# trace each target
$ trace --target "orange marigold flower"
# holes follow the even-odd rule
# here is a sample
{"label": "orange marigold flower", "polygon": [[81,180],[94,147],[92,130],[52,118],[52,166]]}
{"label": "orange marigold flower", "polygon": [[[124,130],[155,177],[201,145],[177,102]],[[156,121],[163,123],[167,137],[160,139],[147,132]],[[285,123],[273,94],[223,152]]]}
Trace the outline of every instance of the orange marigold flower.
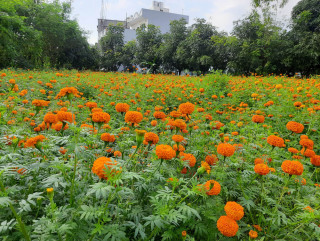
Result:
{"label": "orange marigold flower", "polygon": [[25,142],[24,146],[25,148],[30,147],[36,147],[36,145],[40,142],[41,142],[46,139],[45,136],[41,135],[39,135],[32,138],[30,138]]}
{"label": "orange marigold flower", "polygon": [[181,104],[179,106],[179,111],[183,114],[192,114],[195,108],[194,104],[193,104],[189,102]]}
{"label": "orange marigold flower", "polygon": [[299,142],[299,144],[308,149],[312,150],[314,145],[314,142],[310,139],[301,139]]}
{"label": "orange marigold flower", "polygon": [[320,166],[320,155],[316,155],[312,157],[311,157],[310,161],[312,165],[316,166]]}
{"label": "orange marigold flower", "polygon": [[35,100],[32,101],[32,105],[38,107],[45,107],[49,105],[50,103],[50,101],[47,101],[35,99]]}
{"label": "orange marigold flower", "polygon": [[44,122],[52,124],[52,123],[56,123],[58,120],[57,116],[54,114],[50,112],[48,113],[44,116]]}
{"label": "orange marigold flower", "polygon": [[115,151],[114,153],[114,157],[121,157],[122,155],[123,154],[119,151]]}
{"label": "orange marigold flower", "polygon": [[152,126],[156,126],[157,125],[157,121],[156,120],[152,120],[154,121],[150,121],[152,122],[150,123]]}
{"label": "orange marigold flower", "polygon": [[111,117],[110,116],[108,113],[104,112],[96,112],[92,114],[92,121],[98,123],[107,123],[109,122]]}
{"label": "orange marigold flower", "polygon": [[287,129],[295,133],[299,133],[298,134],[302,132],[304,129],[304,125],[301,124],[297,122],[291,121],[289,121],[286,126]]}
{"label": "orange marigold flower", "polygon": [[222,234],[227,237],[231,237],[235,236],[238,231],[239,227],[236,221],[227,216],[222,216],[218,219],[217,223],[217,227],[218,229],[221,233]]}
{"label": "orange marigold flower", "polygon": [[249,233],[250,238],[254,239],[258,237],[258,233],[256,231],[252,230],[250,230]]}
{"label": "orange marigold flower", "polygon": [[241,220],[244,215],[244,211],[243,207],[239,204],[233,201],[228,201],[230,202],[227,202],[224,208],[225,211],[227,216],[231,218],[236,221]]}
{"label": "orange marigold flower", "polygon": [[77,97],[80,97],[79,92],[75,87],[66,87],[60,90],[60,91],[55,98],[56,99],[60,98],[66,95],[69,96],[73,95]]}
{"label": "orange marigold flower", "polygon": [[184,146],[180,145],[179,146],[179,150],[176,144],[175,145],[174,143],[173,148],[175,151],[184,152],[185,150]]}
{"label": "orange marigold flower", "polygon": [[147,132],[144,136],[144,142],[142,142],[146,145],[149,144],[154,145],[158,143],[159,142],[159,138],[157,134],[152,132]]}
{"label": "orange marigold flower", "polygon": [[166,114],[165,113],[160,111],[155,111],[157,112],[154,112],[153,116],[157,119],[162,119],[166,118]]}
{"label": "orange marigold flower", "polygon": [[264,162],[262,158],[256,158],[254,161],[255,166],[256,165],[259,164],[263,164]]}
{"label": "orange marigold flower", "polygon": [[180,135],[173,135],[172,138],[172,140],[179,143],[183,141],[184,139],[184,137]]}
{"label": "orange marigold flower", "polygon": [[283,147],[284,145],[284,140],[280,137],[273,135],[269,136],[267,139],[267,143],[273,146],[278,147]]}
{"label": "orange marigold flower", "polygon": [[186,129],[187,126],[184,120],[180,119],[176,119],[172,124],[176,127],[180,129],[181,130]]}
{"label": "orange marigold flower", "polygon": [[301,151],[301,154],[305,156],[310,158],[316,155],[314,151],[312,150],[303,148]]}
{"label": "orange marigold flower", "polygon": [[303,105],[302,104],[301,102],[295,102],[294,105],[295,107],[299,107]]}
{"label": "orange marigold flower", "polygon": [[218,154],[222,155],[226,157],[232,156],[233,155],[235,151],[235,147],[232,145],[228,143],[220,143],[217,148],[217,150]]}
{"label": "orange marigold flower", "polygon": [[126,111],[125,118],[125,122],[130,123],[138,124],[142,121],[143,117],[142,113],[135,111],[128,111],[127,113]]}
{"label": "orange marigold flower", "polygon": [[57,117],[59,121],[63,122],[67,122],[72,123],[74,120],[75,119],[71,112],[62,111],[58,111],[57,113]]}
{"label": "orange marigold flower", "polygon": [[255,115],[252,117],[252,121],[256,123],[264,123],[265,119],[265,117],[261,115]]}
{"label": "orange marigold flower", "polygon": [[181,113],[177,111],[172,111],[171,113],[170,111],[170,116],[174,118],[180,117],[181,115]]}
{"label": "orange marigold flower", "polygon": [[281,167],[284,172],[289,174],[290,175],[302,175],[304,169],[303,164],[302,164],[298,161],[294,161],[286,160],[282,163]]}
{"label": "orange marigold flower", "polygon": [[101,157],[97,159],[96,159],[93,164],[92,168],[92,172],[94,173],[102,179],[107,179],[107,177],[105,173],[106,167],[110,169],[112,169],[113,164],[114,165],[117,165],[117,162],[115,161],[113,161],[109,158],[105,157]]}
{"label": "orange marigold flower", "polygon": [[116,104],[115,108],[117,112],[122,113],[128,112],[130,108],[130,106],[126,103],[119,103],[117,104]]}
{"label": "orange marigold flower", "polygon": [[254,169],[255,173],[259,174],[260,175],[267,175],[269,172],[270,171],[268,166],[265,164],[258,164],[256,165],[255,165]]}
{"label": "orange marigold flower", "polygon": [[257,230],[261,232],[262,230],[263,229],[259,226],[261,225],[253,225],[253,227]]}
{"label": "orange marigold flower", "polygon": [[97,108],[98,106],[96,102],[87,102],[85,105],[91,109],[93,108]]}
{"label": "orange marigold flower", "polygon": [[92,113],[99,112],[103,112],[103,109],[99,108],[92,108],[91,111]]}
{"label": "orange marigold flower", "polygon": [[207,181],[204,185],[205,191],[206,189],[206,194],[210,196],[213,195],[217,195],[219,194],[221,190],[221,186],[218,182],[213,180],[211,180]]}
{"label": "orange marigold flower", "polygon": [[300,152],[295,148],[288,148],[288,151],[291,153],[296,154]]}
{"label": "orange marigold flower", "polygon": [[182,237],[186,237],[187,233],[186,231],[182,231]]}
{"label": "orange marigold flower", "polygon": [[180,153],[180,156],[183,157],[182,160],[187,162],[190,167],[194,167],[196,163],[196,157],[195,159],[194,155],[186,153],[182,153],[184,152]]}
{"label": "orange marigold flower", "polygon": [[218,159],[216,155],[207,155],[205,159],[205,163],[206,162],[210,165],[212,166],[216,164],[218,161]]}
{"label": "orange marigold flower", "polygon": [[156,154],[159,159],[169,160],[175,157],[176,156],[176,152],[173,150],[171,146],[167,145],[159,145],[157,146],[156,147]]}
{"label": "orange marigold flower", "polygon": [[115,140],[115,136],[108,133],[103,133],[101,136],[101,140],[105,142],[114,142]]}

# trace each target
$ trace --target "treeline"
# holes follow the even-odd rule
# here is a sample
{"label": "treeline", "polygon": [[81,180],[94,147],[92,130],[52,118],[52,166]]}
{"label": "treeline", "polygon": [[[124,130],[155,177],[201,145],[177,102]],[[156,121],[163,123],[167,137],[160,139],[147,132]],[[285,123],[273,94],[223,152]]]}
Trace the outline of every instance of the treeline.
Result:
{"label": "treeline", "polygon": [[8,67],[31,68],[64,68],[87,69],[98,68],[98,64],[99,56],[96,48],[92,48],[88,43],[85,35],[76,21],[70,19],[71,8],[69,3],[61,3],[58,1],[47,3],[41,0],[0,0],[0,69]]}
{"label": "treeline", "polygon": [[265,74],[287,74],[291,75],[298,72],[303,75],[320,74],[320,0],[302,0],[292,9],[290,25],[280,27],[275,18],[275,5],[270,1],[259,2],[258,6],[254,7],[250,15],[243,19],[235,22],[233,30],[230,35],[224,32],[218,31],[217,28],[208,23],[203,19],[199,19],[189,28],[183,19],[171,22],[170,32],[163,35],[158,28],[152,25],[142,26],[138,29],[136,41],[131,41],[125,44],[123,39],[124,29],[121,25],[109,26],[106,36],[101,39],[100,44],[102,52],[101,67],[110,71],[116,71],[121,65],[126,70],[132,70],[133,66],[146,67],[149,71],[162,73],[179,72],[185,70],[205,73],[211,70],[220,70],[234,74],[248,74],[252,73]]}
{"label": "treeline", "polygon": [[[138,27],[136,40],[124,43],[124,29],[121,25],[109,26],[107,33],[95,47],[89,45],[84,31],[80,28],[76,20],[72,20],[70,16],[71,10],[70,4],[56,0],[51,1],[35,0],[0,0],[0,68],[14,67],[23,68],[66,68],[116,71],[120,69],[132,71],[138,66],[145,68],[150,72],[157,73],[163,73],[180,72],[185,70],[200,73],[205,73],[212,70],[219,70],[233,74],[292,74],[299,72],[303,75],[320,74],[320,0],[302,0],[292,9],[290,26],[282,26],[275,20],[276,0],[252,0],[254,10],[245,18],[235,22],[231,35],[221,31],[203,19],[197,19],[195,23],[188,28],[184,19],[170,23],[170,33],[162,34],[156,26],[151,25]],[[284,5],[288,0],[282,0]]]}

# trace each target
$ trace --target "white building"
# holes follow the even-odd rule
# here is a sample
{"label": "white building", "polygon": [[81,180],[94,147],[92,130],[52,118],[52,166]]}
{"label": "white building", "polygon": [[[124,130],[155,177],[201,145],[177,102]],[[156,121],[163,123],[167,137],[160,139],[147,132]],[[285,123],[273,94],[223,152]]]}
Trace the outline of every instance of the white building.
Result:
{"label": "white building", "polygon": [[170,22],[174,20],[180,20],[181,18],[185,19],[188,24],[189,22],[189,16],[175,13],[170,13],[168,8],[164,8],[164,2],[153,1],[151,9],[147,9],[143,8],[138,12],[128,17],[124,21],[118,20],[102,19],[98,19],[98,33],[99,39],[104,36],[110,24],[114,24],[115,25],[119,23],[123,24],[125,28],[124,35],[124,42],[126,43],[129,41],[136,39],[136,29],[143,24],[147,25],[150,24],[158,26],[162,34],[166,33],[170,31]]}

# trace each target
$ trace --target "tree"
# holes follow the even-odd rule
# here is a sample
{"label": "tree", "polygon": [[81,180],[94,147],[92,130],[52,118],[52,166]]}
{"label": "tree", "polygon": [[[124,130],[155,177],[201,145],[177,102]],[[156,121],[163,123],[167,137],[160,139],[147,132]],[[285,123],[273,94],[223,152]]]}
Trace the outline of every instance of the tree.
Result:
{"label": "tree", "polygon": [[121,63],[120,59],[122,55],[122,49],[124,45],[124,28],[122,24],[117,24],[119,25],[109,25],[107,32],[105,36],[101,38],[100,43],[102,51],[102,60],[101,67],[102,67],[109,71],[116,71],[120,67],[122,63]]}
{"label": "tree", "polygon": [[123,46],[122,50],[122,54],[120,58],[121,63],[122,63],[125,70],[133,71],[137,64],[136,63],[136,57],[135,55],[137,51],[136,41],[134,40],[132,41],[130,41]]}
{"label": "tree", "polygon": [[137,51],[136,55],[137,61],[142,67],[146,67],[150,69],[151,72],[155,73],[160,66],[161,62],[161,60],[159,48],[161,44],[162,40],[162,37],[161,32],[159,28],[155,26],[150,24],[147,27],[144,23],[136,30],[137,38]]}

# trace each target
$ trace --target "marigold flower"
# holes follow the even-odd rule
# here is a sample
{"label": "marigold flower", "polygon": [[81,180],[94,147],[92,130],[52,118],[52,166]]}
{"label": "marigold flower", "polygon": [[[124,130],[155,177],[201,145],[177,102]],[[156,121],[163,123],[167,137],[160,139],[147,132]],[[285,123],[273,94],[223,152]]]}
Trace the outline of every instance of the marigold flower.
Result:
{"label": "marigold flower", "polygon": [[175,151],[184,152],[185,150],[184,146],[183,145],[179,145],[179,150],[178,147],[175,143],[173,146],[173,148]]}
{"label": "marigold flower", "polygon": [[264,164],[264,162],[262,158],[256,158],[254,161],[254,163],[255,165],[260,164]]}
{"label": "marigold flower", "polygon": [[107,123],[109,122],[111,117],[110,116],[108,113],[104,112],[96,112],[92,114],[92,121],[98,123]]}
{"label": "marigold flower", "polygon": [[218,161],[218,159],[216,155],[207,155],[205,159],[205,163],[206,162],[210,165],[212,166],[216,164]]}
{"label": "marigold flower", "polygon": [[156,126],[157,125],[157,121],[156,120],[152,120],[150,124],[152,125],[150,126]]}
{"label": "marigold flower", "polygon": [[24,146],[25,148],[30,147],[36,147],[39,142],[41,142],[46,139],[45,136],[41,135],[39,135],[32,138],[30,138],[25,142]]}
{"label": "marigold flower", "polygon": [[195,108],[194,104],[193,104],[189,102],[181,104],[179,106],[179,111],[183,114],[192,114]]}
{"label": "marigold flower", "polygon": [[47,101],[35,99],[35,100],[32,101],[32,105],[38,107],[45,107],[49,105],[50,103],[50,101]]}
{"label": "marigold flower", "polygon": [[165,113],[160,111],[155,111],[157,112],[154,112],[153,116],[157,119],[165,119],[166,118],[166,114]]}
{"label": "marigold flower", "polygon": [[227,216],[222,216],[218,219],[217,223],[217,227],[218,229],[221,233],[222,234],[227,237],[231,237],[235,236],[238,231],[239,227],[236,221]]}
{"label": "marigold flower", "polygon": [[151,132],[147,132],[144,137],[144,142],[142,142],[146,145],[149,144],[154,145],[158,143],[159,141],[159,136],[155,133]]}
{"label": "marigold flower", "polygon": [[77,97],[80,97],[79,92],[75,87],[66,87],[60,90],[60,91],[55,98],[56,99],[58,99],[66,95],[69,97],[71,95],[73,95]]}
{"label": "marigold flower", "polygon": [[103,109],[99,108],[92,108],[91,111],[92,113],[99,112],[103,112]]}
{"label": "marigold flower", "polygon": [[310,161],[312,165],[316,166],[320,166],[320,155],[316,155],[312,157],[311,157]]}
{"label": "marigold flower", "polygon": [[299,144],[308,149],[312,150],[314,145],[314,142],[310,139],[301,139],[299,142]]}
{"label": "marigold flower", "polygon": [[269,136],[267,139],[267,143],[273,146],[278,147],[283,147],[284,145],[284,140],[280,137],[273,135]]}
{"label": "marigold flower", "polygon": [[305,156],[310,158],[316,155],[314,151],[312,150],[303,148],[301,151],[301,154]]}
{"label": "marigold flower", "polygon": [[44,116],[44,122],[47,123],[51,123],[49,124],[55,123],[59,120],[58,119],[56,115],[50,112],[48,113]]}
{"label": "marigold flower", "polygon": [[121,157],[122,155],[123,154],[119,151],[115,151],[114,153],[114,157]]}
{"label": "marigold flower", "polygon": [[117,112],[122,113],[128,112],[130,108],[130,106],[126,103],[119,103],[117,104],[116,104],[115,108]]}
{"label": "marigold flower", "polygon": [[184,152],[180,153],[180,156],[184,158],[182,158],[183,161],[187,161],[187,163],[188,163],[190,167],[194,167],[196,163],[196,157],[195,159],[194,155],[186,153],[182,153]]}
{"label": "marigold flower", "polygon": [[93,108],[97,108],[98,106],[96,102],[87,102],[85,105],[91,109]]}
{"label": "marigold flower", "polygon": [[253,227],[257,230],[261,232],[262,230],[263,229],[259,226],[261,225],[253,225]]}
{"label": "marigold flower", "polygon": [[222,155],[226,157],[232,156],[233,155],[235,151],[235,147],[232,145],[228,143],[220,143],[217,148],[217,150],[218,154]]}
{"label": "marigold flower", "polygon": [[173,150],[171,146],[167,145],[159,145],[157,146],[156,147],[156,154],[159,159],[169,160],[175,157],[176,156],[176,152]]}
{"label": "marigold flower", "polygon": [[286,126],[287,129],[293,132],[299,134],[300,132],[301,134],[304,129],[304,125],[301,124],[297,122],[291,121],[289,121]]}
{"label": "marigold flower", "polygon": [[67,122],[72,123],[74,120],[74,114],[73,116],[71,112],[62,111],[58,111],[57,114],[57,119],[62,122]]}
{"label": "marigold flower", "polygon": [[183,141],[184,139],[184,137],[180,135],[173,135],[172,138],[172,140],[179,143]]}
{"label": "marigold flower", "polygon": [[130,123],[138,124],[142,121],[143,117],[143,116],[140,112],[134,111],[128,111],[127,113],[126,111],[125,118],[125,122]]}
{"label": "marigold flower", "polygon": [[171,113],[170,111],[170,116],[174,118],[177,118],[181,116],[181,113],[178,111],[172,111]]}
{"label": "marigold flower", "polygon": [[97,159],[96,159],[93,164],[92,168],[92,172],[94,173],[102,179],[106,179],[108,178],[105,173],[106,169],[106,167],[110,169],[112,169],[112,166],[117,165],[117,162],[115,161],[113,161],[109,158],[105,157],[101,157]]}
{"label": "marigold flower", "polygon": [[254,169],[255,173],[259,174],[260,175],[267,175],[269,172],[270,171],[268,166],[265,164],[258,164],[256,165],[255,165]]}
{"label": "marigold flower", "polygon": [[256,123],[264,123],[265,119],[265,117],[261,115],[255,115],[252,117],[252,121]]}
{"label": "marigold flower", "polygon": [[256,231],[252,230],[250,230],[249,233],[250,238],[254,239],[258,237],[258,233]]}
{"label": "marigold flower", "polygon": [[288,151],[291,153],[296,154],[300,152],[295,148],[288,148]]}
{"label": "marigold flower", "polygon": [[298,161],[294,161],[286,160],[282,163],[281,167],[284,172],[289,174],[290,175],[302,175],[304,169],[303,164],[302,164]]}
{"label": "marigold flower", "polygon": [[218,182],[213,180],[211,180],[207,181],[204,185],[205,191],[206,189],[206,194],[210,196],[213,195],[217,195],[219,194],[221,190],[221,186]]}
{"label": "marigold flower", "polygon": [[230,202],[227,202],[224,208],[225,211],[227,216],[231,218],[236,221],[241,220],[244,215],[244,211],[243,207],[239,204],[233,201],[228,201]]}
{"label": "marigold flower", "polygon": [[181,130],[186,129],[187,126],[184,120],[180,119],[176,119],[173,123],[173,125]]}
{"label": "marigold flower", "polygon": [[101,136],[101,140],[105,142],[114,142],[115,140],[115,136],[108,133],[103,133]]}

